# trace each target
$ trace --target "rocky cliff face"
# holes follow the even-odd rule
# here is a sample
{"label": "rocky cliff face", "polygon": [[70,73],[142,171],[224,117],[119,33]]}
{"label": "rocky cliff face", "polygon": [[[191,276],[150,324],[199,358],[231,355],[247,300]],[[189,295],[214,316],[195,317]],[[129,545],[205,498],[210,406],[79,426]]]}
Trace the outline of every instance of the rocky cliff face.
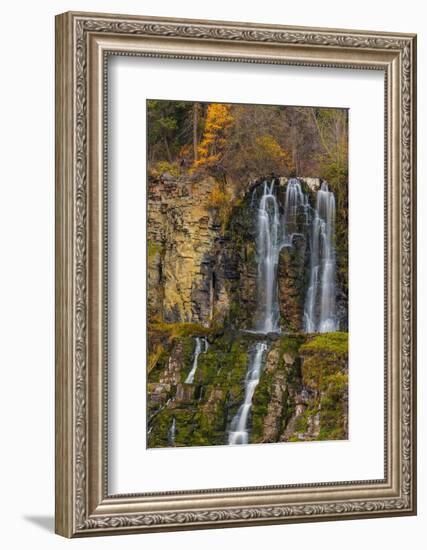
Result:
{"label": "rocky cliff face", "polygon": [[[248,210],[248,198],[244,198],[239,205],[234,207],[225,228],[220,221],[217,208],[210,206],[212,189],[216,183],[212,178],[208,177],[201,181],[194,182],[190,180],[174,181],[149,180],[148,235],[148,313],[150,319],[172,323],[188,322],[199,323],[206,327],[223,323],[227,319],[232,322],[243,319],[248,311],[252,313],[256,294],[255,283],[256,276],[255,239],[252,214]],[[244,310],[240,315],[237,311],[237,305]]]}
{"label": "rocky cliff face", "polygon": [[[226,223],[220,222],[218,208],[210,206],[212,189],[217,183],[212,177],[199,181],[150,179],[148,198],[148,313],[150,319],[172,323],[188,322],[199,323],[206,327],[224,323],[235,328],[252,329],[255,325],[255,316],[257,305],[257,260],[256,256],[257,206],[253,199],[258,185],[272,178],[262,178],[253,184],[246,195],[236,198],[230,206]],[[280,256],[278,283],[281,323],[282,328],[287,331],[298,331],[302,329],[305,290],[307,283],[305,275],[308,255],[308,233],[294,237],[293,248],[284,248]],[[314,193],[319,188],[320,180],[313,178],[302,178],[307,192]],[[279,194],[283,203],[287,177],[277,180]],[[231,189],[231,196],[235,195],[235,189]]]}
{"label": "rocky cliff face", "polygon": [[299,441],[346,439],[348,435],[348,352],[347,333],[335,333],[318,336],[299,335],[280,338],[269,353],[265,371],[254,397],[252,442]]}
{"label": "rocky cliff face", "polygon": [[150,180],[148,200],[148,262],[149,316],[169,322],[198,322],[206,326],[212,318],[212,282],[209,271],[215,241],[219,234],[219,229],[215,224],[212,212],[206,207],[212,187],[212,180],[208,178],[198,182],[185,182]]}

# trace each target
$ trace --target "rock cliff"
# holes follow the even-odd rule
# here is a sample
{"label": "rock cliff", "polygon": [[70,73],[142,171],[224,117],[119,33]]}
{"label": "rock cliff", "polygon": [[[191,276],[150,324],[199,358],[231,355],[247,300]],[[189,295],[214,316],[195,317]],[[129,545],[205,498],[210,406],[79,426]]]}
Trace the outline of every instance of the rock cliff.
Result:
{"label": "rock cliff", "polygon": [[[253,328],[255,321],[257,294],[256,222],[257,218],[257,206],[252,199],[258,185],[272,178],[263,178],[253,183],[248,192],[242,196],[236,196],[236,189],[229,183],[231,197],[226,221],[220,219],[218,208],[211,206],[212,189],[218,183],[210,176],[202,180],[194,181],[190,179],[166,180],[150,178],[148,193],[148,219],[147,223],[148,239],[148,313],[149,319],[171,323],[192,322],[208,327],[219,323],[238,328]],[[305,272],[308,259],[308,234],[293,237],[293,248],[283,248],[279,259],[278,287],[282,329],[288,331],[298,331],[302,329],[305,290],[307,285]],[[314,193],[320,185],[320,180],[313,178],[300,178],[308,192]],[[288,178],[281,178],[277,180],[279,194],[283,194]]]}

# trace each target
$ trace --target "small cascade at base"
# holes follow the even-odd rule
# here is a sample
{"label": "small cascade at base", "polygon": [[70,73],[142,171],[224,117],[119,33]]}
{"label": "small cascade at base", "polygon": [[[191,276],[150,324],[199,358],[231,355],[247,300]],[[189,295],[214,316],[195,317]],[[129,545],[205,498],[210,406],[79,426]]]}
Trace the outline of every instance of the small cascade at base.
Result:
{"label": "small cascade at base", "polygon": [[266,342],[259,342],[256,345],[249,364],[245,380],[245,394],[244,401],[231,423],[228,438],[229,445],[247,444],[249,437],[249,416],[252,405],[252,401],[255,390],[259,382],[267,350],[267,346]]}
{"label": "small cascade at base", "polygon": [[208,342],[206,338],[196,337],[196,342],[194,354],[192,367],[185,381],[186,384],[190,384],[194,382],[194,378],[198,365],[198,359],[200,354],[206,352],[209,346]]}
{"label": "small cascade at base", "polygon": [[173,417],[170,428],[169,428],[167,436],[169,446],[173,446],[175,442],[176,432],[176,421],[175,417]]}

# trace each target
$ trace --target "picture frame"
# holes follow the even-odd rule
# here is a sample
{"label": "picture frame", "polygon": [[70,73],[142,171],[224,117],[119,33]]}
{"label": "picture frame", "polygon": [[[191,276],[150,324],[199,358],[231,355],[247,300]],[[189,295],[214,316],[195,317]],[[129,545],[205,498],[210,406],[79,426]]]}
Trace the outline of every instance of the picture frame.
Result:
{"label": "picture frame", "polygon": [[[244,526],[411,515],[416,514],[416,64],[416,36],[411,34],[325,29],[258,24],[67,12],[56,17],[56,452],[55,531],[62,536],[71,537]],[[108,490],[108,263],[108,158],[108,85],[107,62],[110,56],[133,56],[158,59],[186,59],[209,63],[217,61],[257,64],[378,71],[384,73],[385,303],[384,429],[384,478],[375,479],[272,485],[142,493],[110,494]]]}

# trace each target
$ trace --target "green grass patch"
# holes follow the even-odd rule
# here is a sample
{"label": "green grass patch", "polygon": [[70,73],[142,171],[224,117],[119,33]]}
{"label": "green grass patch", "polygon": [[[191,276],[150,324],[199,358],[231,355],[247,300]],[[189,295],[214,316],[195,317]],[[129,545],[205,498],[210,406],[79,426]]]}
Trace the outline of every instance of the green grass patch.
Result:
{"label": "green grass patch", "polygon": [[195,323],[168,323],[161,321],[149,323],[148,332],[154,332],[163,333],[163,335],[172,339],[180,337],[196,336],[206,336],[212,333],[212,329],[204,327],[202,325]]}
{"label": "green grass patch", "polygon": [[334,333],[326,333],[316,336],[301,346],[300,350],[302,353],[307,352],[323,352],[336,354],[342,356],[346,356],[348,353],[348,332],[336,332]]}

